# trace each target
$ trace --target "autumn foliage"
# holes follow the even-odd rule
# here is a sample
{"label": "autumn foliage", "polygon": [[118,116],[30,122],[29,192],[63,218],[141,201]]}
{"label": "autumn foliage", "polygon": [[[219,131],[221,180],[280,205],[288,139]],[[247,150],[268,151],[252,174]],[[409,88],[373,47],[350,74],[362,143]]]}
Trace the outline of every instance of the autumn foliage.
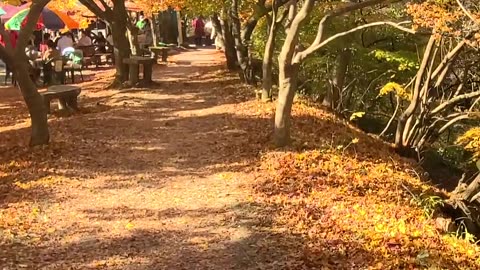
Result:
{"label": "autumn foliage", "polygon": [[423,173],[409,161],[401,158],[391,151],[390,146],[364,134],[323,111],[301,104],[296,104],[294,111],[297,144],[292,152],[270,152],[264,155],[257,175],[255,202],[270,205],[275,214],[273,221],[276,228],[286,228],[292,234],[304,240],[296,242],[298,253],[293,255],[299,268],[304,262],[310,267],[327,267],[324,269],[415,269],[426,267],[445,269],[474,269],[480,267],[480,249],[467,240],[458,239],[456,234],[440,234],[441,229],[432,217],[437,214],[435,210],[442,202],[442,194],[423,182]]}

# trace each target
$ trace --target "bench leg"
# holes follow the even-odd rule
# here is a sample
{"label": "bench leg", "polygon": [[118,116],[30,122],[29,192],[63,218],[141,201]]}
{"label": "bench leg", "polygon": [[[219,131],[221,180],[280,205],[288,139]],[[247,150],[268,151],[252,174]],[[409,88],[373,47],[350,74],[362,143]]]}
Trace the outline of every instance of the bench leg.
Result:
{"label": "bench leg", "polygon": [[78,111],[78,104],[77,97],[75,96],[73,96],[66,99],[67,106],[71,109],[75,111]]}
{"label": "bench leg", "polygon": [[143,81],[147,83],[150,83],[152,80],[152,64],[144,64],[143,67]]}
{"label": "bench leg", "polygon": [[136,85],[138,83],[139,79],[139,65],[137,64],[131,64],[129,68],[129,81],[130,81],[132,85]]}
{"label": "bench leg", "polygon": [[58,106],[59,110],[64,110],[68,109],[67,100],[66,98],[59,98],[58,101]]}
{"label": "bench leg", "polygon": [[168,55],[168,51],[164,50],[163,52],[162,50],[162,60],[163,62],[167,62]]}

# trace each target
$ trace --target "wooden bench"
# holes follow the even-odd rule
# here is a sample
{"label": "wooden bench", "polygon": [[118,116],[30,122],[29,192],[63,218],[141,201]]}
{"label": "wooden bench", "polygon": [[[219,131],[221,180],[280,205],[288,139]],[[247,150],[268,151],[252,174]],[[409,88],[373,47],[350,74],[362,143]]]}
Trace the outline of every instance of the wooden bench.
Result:
{"label": "wooden bench", "polygon": [[143,67],[143,76],[142,81],[147,84],[151,82],[152,78],[153,64],[155,60],[149,57],[135,56],[131,56],[133,57],[123,59],[123,63],[129,65],[129,81],[133,86],[137,84],[139,81],[139,75],[140,65],[144,66]]}
{"label": "wooden bench", "polygon": [[171,50],[167,47],[150,47],[149,50],[153,53],[155,61],[157,61],[159,55],[161,55],[162,62],[167,62],[168,54],[168,52]]}
{"label": "wooden bench", "polygon": [[50,113],[50,104],[51,100],[58,99],[58,106],[61,111],[65,109],[70,110],[74,110],[74,111],[78,110],[78,106],[77,97],[81,92],[81,88],[77,86],[65,85],[55,85],[47,88],[47,91],[40,94],[43,96],[45,107],[47,108],[47,112]]}

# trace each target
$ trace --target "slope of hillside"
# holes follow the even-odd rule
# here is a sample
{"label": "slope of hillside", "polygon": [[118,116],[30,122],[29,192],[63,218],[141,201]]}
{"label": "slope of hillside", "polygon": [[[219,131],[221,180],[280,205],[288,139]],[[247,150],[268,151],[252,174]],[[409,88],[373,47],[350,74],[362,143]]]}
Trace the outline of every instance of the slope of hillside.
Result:
{"label": "slope of hillside", "polygon": [[456,235],[440,233],[434,219],[434,208],[442,202],[433,194],[437,192],[420,177],[421,173],[413,163],[396,155],[389,145],[365,134],[322,110],[298,103],[294,107],[294,145],[287,151],[270,151],[263,154],[254,187],[256,194],[254,201],[261,205],[268,205],[270,220],[273,228],[290,234],[289,246],[294,244],[292,258],[298,259],[298,267],[304,263],[309,267],[324,267],[328,269],[411,269],[417,268],[440,269],[478,269],[480,265],[479,248],[468,241],[458,239]]}

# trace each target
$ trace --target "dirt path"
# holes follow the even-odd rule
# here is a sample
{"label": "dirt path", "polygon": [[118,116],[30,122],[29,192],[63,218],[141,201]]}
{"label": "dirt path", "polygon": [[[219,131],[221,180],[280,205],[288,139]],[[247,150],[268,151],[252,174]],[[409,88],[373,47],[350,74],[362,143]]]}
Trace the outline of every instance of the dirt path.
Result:
{"label": "dirt path", "polygon": [[2,151],[10,154],[2,157],[3,171],[0,187],[0,202],[2,218],[12,218],[12,224],[0,223],[3,235],[0,250],[0,269],[87,269],[94,268],[117,269],[251,269],[268,259],[268,246],[262,253],[258,235],[251,230],[263,222],[253,217],[253,205],[249,204],[249,194],[245,187],[251,179],[248,168],[253,165],[263,142],[254,140],[255,127],[268,125],[268,119],[255,117],[255,110],[243,111],[241,91],[234,77],[226,77],[219,68],[222,64],[221,54],[209,49],[179,53],[168,67],[159,67],[153,76],[160,85],[154,89],[137,89],[121,92],[104,90],[101,84],[86,83],[82,101],[86,113],[69,117],[54,117],[51,122],[53,144],[45,149],[38,149],[31,153],[21,145],[12,147],[8,138],[27,136],[28,132],[24,123],[0,133]]}

